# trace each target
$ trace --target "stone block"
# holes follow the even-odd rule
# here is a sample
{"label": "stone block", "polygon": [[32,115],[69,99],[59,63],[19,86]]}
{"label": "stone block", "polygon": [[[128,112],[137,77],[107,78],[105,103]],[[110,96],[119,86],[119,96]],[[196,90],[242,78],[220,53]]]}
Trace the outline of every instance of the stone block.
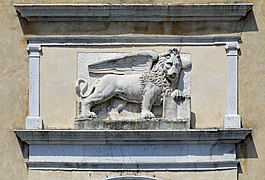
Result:
{"label": "stone block", "polygon": [[241,119],[239,115],[226,115],[224,121],[224,128],[241,128]]}
{"label": "stone block", "polygon": [[43,129],[43,121],[41,117],[27,117],[26,120],[26,129]]}

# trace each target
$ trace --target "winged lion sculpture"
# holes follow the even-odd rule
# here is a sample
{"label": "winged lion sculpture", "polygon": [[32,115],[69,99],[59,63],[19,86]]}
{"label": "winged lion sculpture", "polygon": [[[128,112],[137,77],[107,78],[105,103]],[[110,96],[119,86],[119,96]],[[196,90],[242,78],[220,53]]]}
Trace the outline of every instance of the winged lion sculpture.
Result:
{"label": "winged lion sculpture", "polygon": [[160,55],[154,51],[142,51],[131,53],[87,65],[89,73],[104,74],[104,76],[95,81],[92,85],[89,86],[86,80],[81,78],[77,79],[76,84],[76,92],[79,98],[81,98],[81,108],[80,117],[85,118],[93,118],[97,117],[96,113],[92,112],[91,108],[95,105],[102,103],[114,97],[118,97],[121,100],[112,109],[118,114],[123,109],[127,102],[132,102],[141,104],[141,118],[152,118],[156,116],[151,111],[153,105],[157,102],[161,102],[160,100],[165,93],[169,94],[176,99],[182,97],[182,92],[177,88],[181,70],[190,66],[190,61],[185,61],[181,60],[179,51],[176,49],[170,49],[165,53]]}

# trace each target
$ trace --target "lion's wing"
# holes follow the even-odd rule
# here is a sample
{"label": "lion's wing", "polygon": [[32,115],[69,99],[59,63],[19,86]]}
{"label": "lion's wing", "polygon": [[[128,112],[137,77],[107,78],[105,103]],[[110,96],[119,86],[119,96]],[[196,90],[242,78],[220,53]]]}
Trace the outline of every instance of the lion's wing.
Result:
{"label": "lion's wing", "polygon": [[114,57],[116,58],[107,59],[97,62],[88,65],[88,70],[90,73],[103,74],[121,74],[138,73],[148,71],[150,71],[155,61],[157,61],[159,56],[157,52],[153,51],[140,51],[138,52],[125,54],[125,55]]}

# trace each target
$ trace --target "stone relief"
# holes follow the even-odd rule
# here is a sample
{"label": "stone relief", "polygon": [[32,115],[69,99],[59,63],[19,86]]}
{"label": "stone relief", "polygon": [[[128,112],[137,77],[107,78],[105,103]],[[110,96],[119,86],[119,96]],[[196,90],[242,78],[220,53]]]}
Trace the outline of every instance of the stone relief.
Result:
{"label": "stone relief", "polygon": [[[79,59],[76,85],[76,89],[78,108],[77,118],[82,119],[91,119],[96,118],[103,113],[108,114],[107,119],[118,119],[122,118],[129,119],[150,119],[159,116],[162,118],[177,118],[177,116],[170,115],[173,111],[176,115],[177,111],[169,107],[173,103],[177,107],[180,103],[184,104],[184,111],[189,111],[190,114],[189,102],[185,101],[190,94],[190,84],[189,80],[185,80],[185,69],[190,68],[191,63],[189,54],[181,55],[177,49],[171,49],[159,55],[156,51],[142,51],[124,54],[120,53],[91,53],[83,54]],[[139,116],[130,114],[125,117],[120,115],[126,105],[131,103],[135,105],[126,111],[138,111]],[[110,102],[105,106],[105,110],[101,109],[93,111],[94,107],[106,102]],[[161,107],[162,115],[155,115],[155,106]],[[87,77],[87,67],[89,77]],[[137,103],[138,108],[134,107]]]}

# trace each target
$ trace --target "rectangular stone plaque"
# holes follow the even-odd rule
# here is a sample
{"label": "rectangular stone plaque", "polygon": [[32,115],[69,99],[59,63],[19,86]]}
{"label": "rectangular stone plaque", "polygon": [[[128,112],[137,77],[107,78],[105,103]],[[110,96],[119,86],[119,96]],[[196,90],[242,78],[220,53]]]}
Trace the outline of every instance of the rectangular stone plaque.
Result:
{"label": "rectangular stone plaque", "polygon": [[[75,128],[80,129],[184,129],[190,128],[190,66],[184,68],[186,62],[190,62],[190,54],[180,54],[175,48],[163,54],[158,53],[154,51],[143,51],[126,53],[114,52],[110,53],[94,52],[82,52],[78,53],[77,66],[77,112],[75,124]],[[179,91],[182,98],[175,101],[173,95],[175,91]]]}

